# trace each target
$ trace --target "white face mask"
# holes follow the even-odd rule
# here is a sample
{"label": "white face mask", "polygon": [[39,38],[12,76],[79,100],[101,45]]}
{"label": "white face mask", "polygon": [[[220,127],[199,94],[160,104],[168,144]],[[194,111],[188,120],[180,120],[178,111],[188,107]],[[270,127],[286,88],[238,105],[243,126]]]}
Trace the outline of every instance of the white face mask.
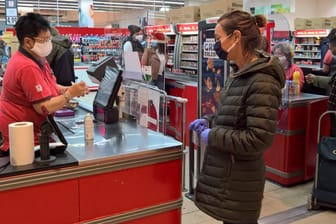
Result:
{"label": "white face mask", "polygon": [[143,35],[136,35],[135,38],[141,42],[143,41]]}
{"label": "white face mask", "polygon": [[41,57],[45,57],[49,55],[52,49],[52,43],[53,42],[49,41],[42,43],[40,43],[36,41],[35,42],[33,48],[30,50],[39,56]]}
{"label": "white face mask", "polygon": [[288,61],[286,57],[287,56],[278,56],[278,58],[280,62],[284,68],[285,69],[289,68],[288,67]]}

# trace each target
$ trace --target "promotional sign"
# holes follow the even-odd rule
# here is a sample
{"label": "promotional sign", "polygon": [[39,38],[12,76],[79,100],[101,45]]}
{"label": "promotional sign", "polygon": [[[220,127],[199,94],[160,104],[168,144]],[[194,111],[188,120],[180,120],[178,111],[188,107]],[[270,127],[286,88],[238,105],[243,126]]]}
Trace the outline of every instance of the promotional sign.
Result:
{"label": "promotional sign", "polygon": [[218,58],[214,49],[215,42],[214,29],[216,23],[208,24],[207,21],[201,21],[199,25],[199,31],[200,44],[199,48],[200,60],[199,70],[200,70],[198,83],[199,81],[199,117],[203,117],[204,115],[213,114],[216,112],[216,106],[219,99],[220,93],[224,85],[226,78],[225,78],[228,73],[226,64],[223,60]]}
{"label": "promotional sign", "polygon": [[198,24],[196,23],[185,23],[181,24],[177,24],[177,32],[180,33],[197,33],[198,31]]}
{"label": "promotional sign", "polygon": [[318,37],[324,37],[328,35],[329,31],[326,29],[309,29],[305,30],[298,30],[294,31],[294,36],[297,37],[313,37],[311,36]]}
{"label": "promotional sign", "polygon": [[79,3],[79,26],[82,27],[94,27],[94,21],[93,16],[94,18],[94,13],[93,0],[80,0]]}
{"label": "promotional sign", "polygon": [[6,18],[6,24],[7,26],[11,26],[15,25],[16,22],[18,17],[17,2],[17,0],[6,0],[5,10]]}
{"label": "promotional sign", "polygon": [[147,26],[144,28],[146,33],[149,34],[151,34],[153,31],[160,32],[164,33],[166,35],[171,34],[175,34],[173,25],[169,24],[165,24],[163,25]]}

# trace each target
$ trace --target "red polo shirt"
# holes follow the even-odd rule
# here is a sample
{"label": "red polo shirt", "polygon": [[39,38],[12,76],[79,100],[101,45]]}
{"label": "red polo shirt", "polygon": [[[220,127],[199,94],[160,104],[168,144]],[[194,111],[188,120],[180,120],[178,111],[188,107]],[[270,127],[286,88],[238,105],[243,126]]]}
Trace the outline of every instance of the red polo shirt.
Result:
{"label": "red polo shirt", "polygon": [[0,98],[0,130],[3,134],[5,142],[2,150],[7,151],[9,147],[8,124],[15,122],[29,121],[34,123],[34,130],[35,144],[38,144],[38,134],[41,123],[46,120],[46,116],[37,113],[33,107],[33,104],[46,100],[58,95],[58,89],[55,77],[52,72],[49,65],[45,59],[40,62],[36,61],[30,54],[23,49],[20,48],[10,59],[4,76],[2,90]]}

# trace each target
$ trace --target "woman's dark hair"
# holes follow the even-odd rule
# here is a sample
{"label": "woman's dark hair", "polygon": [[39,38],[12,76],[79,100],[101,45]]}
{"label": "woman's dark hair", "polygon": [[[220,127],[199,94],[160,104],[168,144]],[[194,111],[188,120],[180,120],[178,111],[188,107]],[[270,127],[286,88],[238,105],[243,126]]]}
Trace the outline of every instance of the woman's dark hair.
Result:
{"label": "woman's dark hair", "polygon": [[49,22],[41,15],[37,13],[27,13],[26,15],[22,16],[20,16],[16,23],[14,27],[15,29],[16,35],[19,41],[20,45],[23,45],[24,38],[27,37],[37,37],[41,32],[49,30],[50,32],[51,28]]}
{"label": "woman's dark hair", "polygon": [[242,47],[246,54],[254,54],[255,51],[260,48],[262,38],[256,20],[256,18],[249,13],[244,11],[239,10],[235,10],[224,14],[218,20],[222,28],[228,35],[233,33],[236,30],[240,30],[242,37]]}

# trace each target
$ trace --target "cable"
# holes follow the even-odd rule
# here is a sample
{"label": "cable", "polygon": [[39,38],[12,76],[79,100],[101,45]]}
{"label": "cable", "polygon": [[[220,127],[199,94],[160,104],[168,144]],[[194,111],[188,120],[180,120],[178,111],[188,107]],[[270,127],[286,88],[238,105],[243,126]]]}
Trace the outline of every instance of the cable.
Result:
{"label": "cable", "polygon": [[5,164],[0,166],[0,173],[4,171],[10,163],[10,161],[7,161]]}

